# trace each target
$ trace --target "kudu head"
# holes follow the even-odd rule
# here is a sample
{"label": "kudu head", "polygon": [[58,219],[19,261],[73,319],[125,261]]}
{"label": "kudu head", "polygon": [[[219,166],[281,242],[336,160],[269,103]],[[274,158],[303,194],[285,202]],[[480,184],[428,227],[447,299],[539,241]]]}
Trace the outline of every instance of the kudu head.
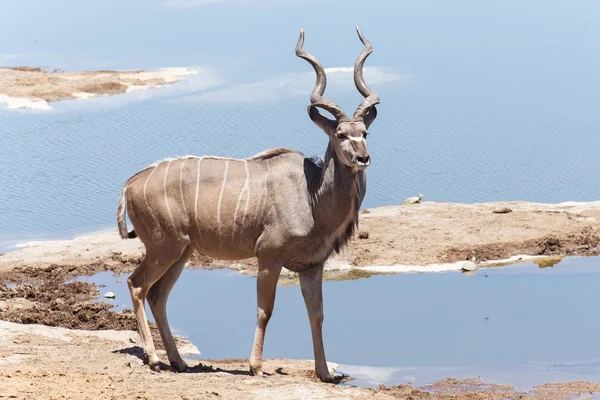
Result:
{"label": "kudu head", "polygon": [[[316,82],[310,98],[311,104],[308,108],[308,112],[312,121],[328,135],[338,158],[342,163],[356,171],[365,169],[370,163],[370,157],[367,151],[366,144],[367,130],[378,114],[375,105],[379,103],[379,95],[366,85],[363,76],[363,68],[366,58],[373,52],[373,47],[356,25],[357,34],[365,47],[354,64],[354,79],[357,89],[365,98],[358,107],[351,118],[347,117],[340,107],[330,100],[322,97],[326,87],[326,73],[320,62],[314,56],[303,50],[304,32],[301,28],[300,36],[296,48],[296,55],[308,61],[313,67],[316,73]],[[317,108],[321,108],[332,114],[336,120],[331,120],[320,113]]]}

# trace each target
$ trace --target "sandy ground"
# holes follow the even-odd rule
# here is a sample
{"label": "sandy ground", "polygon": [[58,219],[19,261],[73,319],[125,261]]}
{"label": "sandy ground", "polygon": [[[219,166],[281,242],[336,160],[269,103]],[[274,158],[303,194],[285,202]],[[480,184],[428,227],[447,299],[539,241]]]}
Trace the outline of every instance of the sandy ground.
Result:
{"label": "sandy ground", "polygon": [[96,71],[70,72],[50,71],[41,68],[19,67],[0,68],[0,102],[5,104],[9,108],[52,109],[48,102],[75,99],[87,99],[98,96],[104,96],[149,89],[166,84],[178,82],[186,76],[197,72],[183,68],[167,68],[154,71],[130,71],[126,72],[114,71]]}
{"label": "sandy ground", "polygon": [[[499,399],[529,396],[547,399],[560,398],[592,398],[590,393],[600,392],[600,385],[586,382],[551,383],[535,388],[530,393],[520,393],[510,386],[494,385],[475,379],[460,381],[451,378],[419,388],[408,385],[370,389],[320,383],[313,377],[311,360],[267,360],[265,366],[267,376],[260,378],[249,377],[247,360],[203,360],[203,366],[190,359],[190,373],[176,374],[165,364],[161,373],[155,373],[143,365],[132,311],[113,312],[108,304],[89,301],[99,296],[94,284],[70,280],[77,276],[108,270],[119,273],[133,270],[141,258],[144,246],[137,240],[121,240],[116,233],[101,233],[65,241],[29,242],[16,251],[0,255],[0,398],[34,399],[87,398],[136,399],[272,398],[381,399]],[[600,251],[600,236],[598,224],[600,202],[582,203],[543,204],[520,202],[473,204],[427,203],[369,209],[361,212],[359,233],[346,251],[327,264],[328,279],[355,279],[370,276],[374,272],[435,271],[447,269],[473,257],[479,265],[489,262],[497,264],[512,257],[541,256],[534,260],[543,267],[556,262],[566,255],[597,255]],[[190,264],[191,268],[231,268],[251,275],[257,266],[254,260],[224,263],[196,255]],[[185,354],[197,354],[197,349],[183,338],[178,338],[178,345]],[[152,326],[155,342],[160,346],[156,328]],[[287,284],[296,282],[293,274],[288,274]]]}
{"label": "sandy ground", "polygon": [[345,386],[319,383],[312,373],[313,361],[272,359],[264,362],[265,377],[259,378],[250,376],[245,359],[189,361],[191,368],[185,373],[175,373],[165,363],[160,373],[153,372],[143,364],[137,334],[131,331],[88,331],[32,325],[26,325],[0,321],[0,399],[189,399],[413,399],[518,399],[526,396],[545,399],[592,398],[591,393],[600,391],[600,385],[583,382],[542,385],[527,393],[517,392],[511,386],[488,384],[475,379],[460,381],[451,378],[419,388],[408,385],[370,389],[352,387],[350,380]]}

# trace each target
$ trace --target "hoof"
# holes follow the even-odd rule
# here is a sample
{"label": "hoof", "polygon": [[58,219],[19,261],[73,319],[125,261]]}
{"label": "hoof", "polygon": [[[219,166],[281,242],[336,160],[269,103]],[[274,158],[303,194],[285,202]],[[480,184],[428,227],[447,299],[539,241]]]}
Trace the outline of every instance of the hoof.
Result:
{"label": "hoof", "polygon": [[326,375],[322,375],[317,373],[318,378],[324,383],[333,383],[334,381],[334,380],[330,374],[328,372]]}
{"label": "hoof", "polygon": [[160,372],[160,366],[159,364],[155,364],[153,365],[149,365],[151,370],[155,372]]}
{"label": "hoof", "polygon": [[254,367],[250,366],[250,371],[251,375],[259,377],[262,377],[263,375],[262,368],[260,367]]}
{"label": "hoof", "polygon": [[180,362],[172,361],[170,363],[171,367],[178,372],[185,372],[188,368],[188,367],[187,363],[182,360]]}
{"label": "hoof", "polygon": [[144,362],[151,366],[153,365],[157,365],[160,363],[160,359],[157,354],[152,355],[152,356],[146,353],[144,353],[143,358],[144,358]]}

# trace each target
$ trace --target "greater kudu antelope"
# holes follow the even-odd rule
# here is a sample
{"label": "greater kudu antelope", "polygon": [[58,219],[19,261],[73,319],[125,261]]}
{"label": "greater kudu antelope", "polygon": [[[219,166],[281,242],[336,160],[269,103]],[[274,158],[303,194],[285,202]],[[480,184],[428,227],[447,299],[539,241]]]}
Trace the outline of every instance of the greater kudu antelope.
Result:
{"label": "greater kudu antelope", "polygon": [[[350,119],[334,102],[322,97],[326,86],[326,72],[315,57],[303,50],[304,34],[301,30],[295,54],[312,64],[317,76],[308,111],[311,120],[329,136],[329,143],[323,161],[316,163],[299,152],[287,149],[271,149],[247,159],[233,159],[213,157],[186,157],[161,161],[132,176],[123,188],[118,208],[118,228],[122,238],[139,237],[146,247],[146,256],[128,280],[139,331],[149,365],[155,370],[159,362],[144,311],[144,302],[147,297],[171,364],[176,370],[183,371],[187,368],[177,349],[167,321],[166,306],[168,296],[186,263],[194,251],[219,259],[233,260],[258,257],[257,294],[257,326],[250,361],[251,373],[261,375],[265,329],[273,311],[277,283],[282,266],[299,273],[301,290],[305,300],[312,332],[316,373],[322,381],[330,382],[322,339],[323,306],[322,301],[322,280],[324,263],[331,254],[338,251],[350,238],[358,222],[358,212],[366,190],[365,168],[371,163],[366,147],[367,128],[375,120],[379,96],[365,84],[362,70],[366,59],[373,49],[357,27],[358,35],[365,47],[355,62],[354,79],[357,89],[365,98]],[[125,218],[127,209],[135,230],[128,233]],[[320,114],[317,108],[325,109],[334,116],[332,120]]]}

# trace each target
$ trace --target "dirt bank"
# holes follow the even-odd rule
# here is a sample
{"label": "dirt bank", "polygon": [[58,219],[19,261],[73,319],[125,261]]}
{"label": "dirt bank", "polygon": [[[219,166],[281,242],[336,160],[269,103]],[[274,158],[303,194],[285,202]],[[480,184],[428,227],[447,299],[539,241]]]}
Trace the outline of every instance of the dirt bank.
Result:
{"label": "dirt bank", "polygon": [[168,68],[155,71],[95,71],[73,72],[50,71],[42,68],[20,67],[0,68],[0,103],[4,103],[10,108],[50,109],[49,102],[74,99],[87,99],[92,97],[110,95],[143,90],[179,81],[186,75],[194,74],[196,72],[182,68]]}
{"label": "dirt bank", "polygon": [[[89,330],[137,330],[137,324],[133,312],[128,309],[118,312],[111,311],[112,306],[103,302],[91,302],[99,296],[98,288],[92,283],[72,280],[75,276],[90,275],[97,271],[94,267],[62,267],[55,264],[44,268],[26,267],[17,267],[11,270],[0,271],[0,320],[24,324],[39,324],[54,327]],[[186,338],[176,337],[178,343],[188,355],[199,355],[198,350]],[[163,348],[156,324],[150,323],[151,330],[158,348]]]}

